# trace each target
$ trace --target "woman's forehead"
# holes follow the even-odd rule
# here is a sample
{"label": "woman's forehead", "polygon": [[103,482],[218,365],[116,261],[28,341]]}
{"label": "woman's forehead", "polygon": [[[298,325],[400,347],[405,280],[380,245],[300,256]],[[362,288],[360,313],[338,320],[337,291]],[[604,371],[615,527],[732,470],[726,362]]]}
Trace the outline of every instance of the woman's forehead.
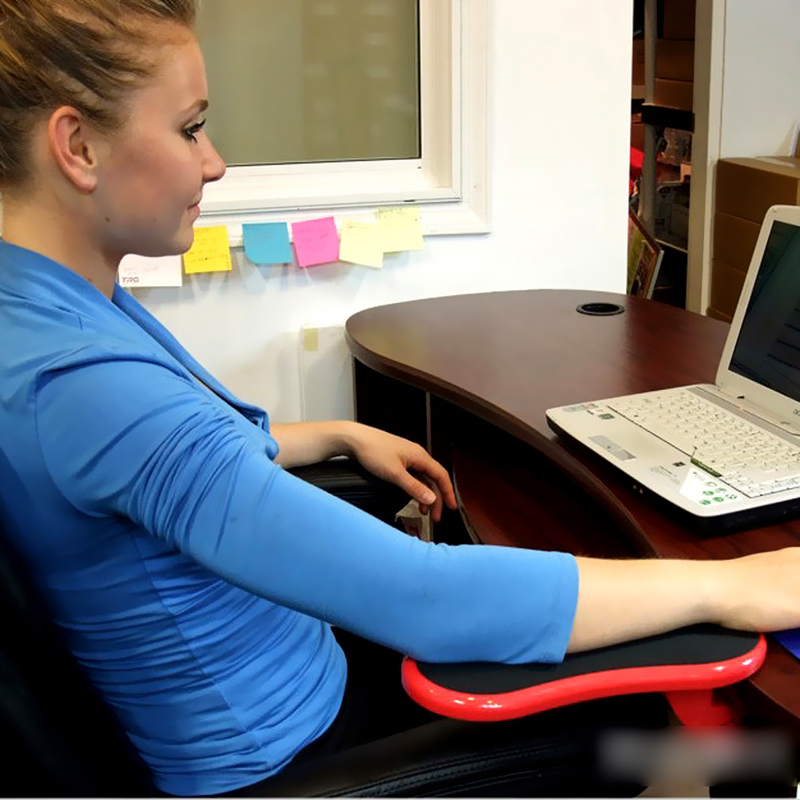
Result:
{"label": "woman's forehead", "polygon": [[178,114],[198,113],[206,107],[208,91],[203,57],[197,41],[193,37],[179,42],[170,42],[158,46],[152,80],[137,93],[133,103],[140,105],[162,106]]}

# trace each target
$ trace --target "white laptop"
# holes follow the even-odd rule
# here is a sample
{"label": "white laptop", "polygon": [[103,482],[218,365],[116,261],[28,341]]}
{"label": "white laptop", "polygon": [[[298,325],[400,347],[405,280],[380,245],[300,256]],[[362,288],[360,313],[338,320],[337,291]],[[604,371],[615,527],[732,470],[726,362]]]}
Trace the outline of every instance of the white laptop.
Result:
{"label": "white laptop", "polygon": [[746,526],[753,527],[787,516],[800,516],[800,206],[773,206],[766,214],[716,375],[715,384],[696,385],[584,402],[547,410],[548,425],[559,434],[575,440],[626,473],[635,488],[664,499],[702,530],[717,531]]}

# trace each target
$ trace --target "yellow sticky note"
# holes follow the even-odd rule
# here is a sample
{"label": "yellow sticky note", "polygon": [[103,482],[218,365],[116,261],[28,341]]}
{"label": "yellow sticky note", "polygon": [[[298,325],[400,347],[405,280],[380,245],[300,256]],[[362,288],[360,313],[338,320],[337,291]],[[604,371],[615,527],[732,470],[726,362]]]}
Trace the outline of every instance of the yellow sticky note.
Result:
{"label": "yellow sticky note", "polygon": [[194,233],[194,241],[191,248],[183,257],[185,273],[189,274],[231,271],[232,265],[227,228],[223,226],[215,226],[211,227],[196,227]]}
{"label": "yellow sticky note", "polygon": [[339,260],[351,263],[382,269],[384,252],[383,245],[383,231],[379,225],[355,221],[344,221],[340,230],[340,247]]}
{"label": "yellow sticky note", "polygon": [[423,239],[419,208],[415,206],[403,206],[399,207],[380,208],[376,213],[379,226],[382,232],[383,248],[385,252],[393,252],[423,249]]}

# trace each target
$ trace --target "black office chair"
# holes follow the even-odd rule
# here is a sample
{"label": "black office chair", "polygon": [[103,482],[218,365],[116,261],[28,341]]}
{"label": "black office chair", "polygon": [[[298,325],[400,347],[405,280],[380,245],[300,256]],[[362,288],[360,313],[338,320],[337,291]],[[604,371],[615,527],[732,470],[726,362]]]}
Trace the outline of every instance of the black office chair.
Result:
{"label": "black office chair", "polygon": [[[65,646],[22,562],[0,530],[0,732],[3,764],[0,791],[3,796],[100,797],[153,796],[158,794],[147,768],[113,714]],[[593,787],[574,772],[575,759],[584,756],[590,743],[562,710],[552,724],[562,725],[562,732],[547,746],[557,745],[561,768],[544,781],[538,773],[536,745],[522,744],[511,751],[508,747],[520,729],[514,723],[492,726],[491,746],[487,746],[486,726],[446,718],[337,754],[308,759],[297,765],[290,765],[272,781],[264,796],[520,796],[532,793],[551,796],[591,796]],[[637,793],[639,787],[626,784],[617,787],[620,795]],[[347,484],[339,466],[333,483]],[[366,488],[357,478],[356,492]],[[553,676],[564,667],[554,667],[550,671]]]}
{"label": "black office chair", "polygon": [[[0,791],[4,796],[100,797],[153,796],[157,793],[146,767],[115,718],[66,649],[55,626],[51,622],[16,555],[5,540],[0,540],[0,676],[0,733],[3,743],[3,773]],[[591,796],[593,787],[573,772],[574,759],[585,757],[587,741],[570,728],[570,716],[560,716],[564,734],[548,743],[559,748],[562,773],[555,769],[546,782],[537,773],[537,748],[523,743],[509,756],[508,744],[519,731],[513,724],[494,727],[490,746],[486,747],[486,726],[447,718],[331,756],[313,758],[288,768],[270,784],[265,796],[525,796],[533,792],[550,796]],[[465,672],[458,667],[432,667],[435,679],[463,681]],[[487,671],[525,682],[524,669],[483,667]],[[549,679],[557,679],[576,667],[568,658],[563,666],[544,668]],[[619,794],[636,794],[640,787],[631,784],[630,792],[621,787]]]}
{"label": "black office chair", "polygon": [[2,772],[0,790],[3,796],[33,797],[50,796],[98,797],[103,796],[150,796],[156,792],[147,769],[114,715],[96,691],[63,642],[60,634],[50,619],[38,592],[30,583],[26,570],[0,530],[0,740],[2,744]]}
{"label": "black office chair", "polygon": [[[144,764],[114,716],[68,652],[7,540],[0,539],[0,747],[2,766],[0,795],[12,797],[149,797],[159,795]],[[516,728],[503,727],[487,748],[484,726],[444,719],[333,755],[307,759],[284,770],[263,792],[264,796],[291,797],[526,796],[536,792],[549,796],[590,796],[592,787],[572,769],[576,759],[584,760],[589,743],[571,732],[568,721],[560,721],[565,729],[559,740],[551,737],[549,745],[558,744],[561,771],[555,770],[547,783],[537,773],[537,749],[521,746],[508,755]],[[640,786],[618,791],[623,796],[639,793]]]}

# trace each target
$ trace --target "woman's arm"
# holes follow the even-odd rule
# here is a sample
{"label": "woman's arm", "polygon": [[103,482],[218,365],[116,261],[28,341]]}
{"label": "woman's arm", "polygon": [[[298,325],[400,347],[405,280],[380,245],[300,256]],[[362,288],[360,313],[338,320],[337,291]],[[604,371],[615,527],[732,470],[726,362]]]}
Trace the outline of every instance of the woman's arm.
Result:
{"label": "woman's arm", "polygon": [[[53,482],[77,511],[96,517],[124,518],[227,581],[277,604],[329,622],[423,660],[558,661],[564,656],[575,607],[578,574],[574,559],[568,555],[499,548],[431,544],[405,534],[281,468],[271,460],[272,444],[260,429],[181,376],[154,362],[108,357],[100,345],[97,354],[83,353],[81,363],[48,372],[41,380],[34,410],[45,462]],[[350,424],[369,441],[394,437]],[[404,442],[396,447],[424,453],[422,449]],[[332,452],[312,447],[309,452],[315,457]],[[354,452],[364,443],[357,434]]]}
{"label": "woman's arm", "polygon": [[714,622],[733,629],[757,631],[779,630],[798,626],[800,619],[800,547],[719,561],[665,560],[608,560],[578,557],[579,593],[576,614],[568,648],[569,652],[590,649],[659,633],[686,625],[702,622]]}
{"label": "woman's arm", "polygon": [[324,461],[339,455],[350,455],[347,439],[348,428],[356,424],[348,421],[320,421],[270,425],[270,433],[278,442],[280,451],[275,461],[286,468],[303,466]]}
{"label": "woman's arm", "polygon": [[[42,452],[52,481],[77,510],[95,517],[122,516],[234,584],[279,604],[328,621],[425,661],[560,661],[566,649],[583,650],[656,633],[700,621],[716,622],[731,628],[771,631],[800,626],[800,547],[722,561],[609,561],[507,547],[431,544],[403,534],[279,468],[267,457],[260,432],[182,378],[156,363],[110,358],[102,350],[96,359],[88,351],[77,366],[51,369],[39,382],[35,411]],[[379,450],[390,435],[350,423],[343,428],[357,431],[351,452]],[[423,449],[399,439],[387,449],[426,454]]]}
{"label": "woman's arm", "polygon": [[285,467],[295,467],[320,462],[339,455],[345,455],[355,459],[365,468],[377,476],[402,488],[412,498],[418,501],[424,513],[431,511],[434,520],[439,521],[443,504],[451,508],[456,508],[454,489],[446,470],[418,444],[371,427],[351,421],[325,421],[272,425],[270,432],[281,447],[276,462]]}

